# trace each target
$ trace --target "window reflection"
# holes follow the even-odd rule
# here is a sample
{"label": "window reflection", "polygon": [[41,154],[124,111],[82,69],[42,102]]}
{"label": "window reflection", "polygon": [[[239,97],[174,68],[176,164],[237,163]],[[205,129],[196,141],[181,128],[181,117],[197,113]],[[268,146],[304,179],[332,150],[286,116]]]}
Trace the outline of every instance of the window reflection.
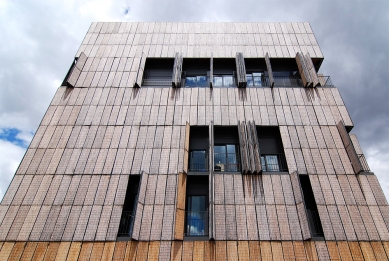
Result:
{"label": "window reflection", "polygon": [[247,86],[250,87],[262,87],[262,79],[263,73],[261,72],[255,72],[247,74],[246,73]]}
{"label": "window reflection", "polygon": [[235,82],[234,77],[233,75],[214,75],[213,78],[213,85],[217,87],[232,87],[236,86]]}
{"label": "window reflection", "polygon": [[202,76],[186,76],[185,79],[185,85],[188,87],[207,87],[208,85],[208,77],[204,75],[200,75]]}

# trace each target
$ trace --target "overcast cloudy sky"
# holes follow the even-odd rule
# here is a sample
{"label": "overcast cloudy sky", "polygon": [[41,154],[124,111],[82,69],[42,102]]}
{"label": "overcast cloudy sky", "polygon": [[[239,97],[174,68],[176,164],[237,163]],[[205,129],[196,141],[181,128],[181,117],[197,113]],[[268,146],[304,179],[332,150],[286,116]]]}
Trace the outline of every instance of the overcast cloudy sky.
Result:
{"label": "overcast cloudy sky", "polygon": [[339,88],[355,126],[352,132],[357,135],[372,170],[376,174],[388,199],[389,196],[389,0],[345,0],[273,1],[190,0],[135,0],[131,1],[89,0],[28,1],[14,0],[0,0],[0,200],[5,192],[56,90],[62,81],[92,21],[176,21],[199,22],[213,21],[244,22],[310,22],[325,58],[320,72],[331,77],[335,85]]}

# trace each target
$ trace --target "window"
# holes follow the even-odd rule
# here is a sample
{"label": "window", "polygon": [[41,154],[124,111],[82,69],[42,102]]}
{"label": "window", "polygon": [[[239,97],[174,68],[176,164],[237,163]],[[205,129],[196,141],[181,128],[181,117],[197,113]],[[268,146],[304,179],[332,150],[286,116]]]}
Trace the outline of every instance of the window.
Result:
{"label": "window", "polygon": [[214,171],[223,172],[236,172],[240,171],[239,143],[239,136],[237,127],[228,127],[216,126],[214,129]]}
{"label": "window", "polygon": [[218,87],[234,87],[236,86],[235,79],[234,75],[213,75],[213,86]]}
{"label": "window", "polygon": [[189,153],[189,172],[209,172],[209,156],[208,152],[209,148],[209,128],[206,126],[191,126],[190,129]]}
{"label": "window", "polygon": [[234,144],[226,144],[222,145],[215,145],[214,148],[214,171],[235,171],[235,172],[239,170],[238,155],[238,145]]}
{"label": "window", "polygon": [[261,158],[261,165],[262,171],[269,172],[281,172],[288,171],[284,153],[284,151],[281,139],[280,132],[278,127],[257,127],[258,142],[260,150]]}
{"label": "window", "polygon": [[312,236],[313,237],[323,237],[324,235],[322,227],[320,218],[315,200],[311,184],[308,175],[299,175],[300,182],[303,193],[305,206],[307,211],[308,221],[310,228]]}
{"label": "window", "polygon": [[208,175],[206,176],[187,176],[187,186],[186,190],[187,196],[186,204],[185,223],[185,237],[191,237],[208,236],[208,201],[209,203],[208,194]]}
{"label": "window", "polygon": [[138,192],[139,188],[140,176],[132,175],[131,175],[129,180],[128,183],[125,200],[123,207],[123,210],[119,227],[118,236],[119,237],[131,237],[132,233],[133,223],[134,223],[135,209],[137,204],[138,198]]}
{"label": "window", "polygon": [[246,76],[247,83],[247,87],[262,87],[262,81],[263,73],[261,72],[253,72],[251,73],[247,73]]}

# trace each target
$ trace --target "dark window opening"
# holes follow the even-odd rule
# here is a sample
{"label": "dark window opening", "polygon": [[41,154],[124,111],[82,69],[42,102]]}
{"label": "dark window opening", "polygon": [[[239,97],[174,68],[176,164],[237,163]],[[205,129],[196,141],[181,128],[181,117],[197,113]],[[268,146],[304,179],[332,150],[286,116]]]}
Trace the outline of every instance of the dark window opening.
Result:
{"label": "dark window opening", "polygon": [[246,76],[247,83],[246,87],[258,87],[267,86],[266,83],[266,79],[264,78],[265,74],[264,74],[267,69],[265,61],[265,59],[255,58],[245,58]]}
{"label": "dark window opening", "polygon": [[147,58],[146,60],[143,78],[142,86],[172,86],[172,77],[174,62],[174,58]]}
{"label": "dark window opening", "polygon": [[236,64],[235,59],[231,58],[217,58],[213,59],[213,86],[218,87],[235,87],[237,86],[236,81]]}
{"label": "dark window opening", "polygon": [[286,172],[288,171],[283,147],[279,129],[278,127],[257,127],[258,142],[260,150],[261,158],[261,165],[262,171],[269,172]]}
{"label": "dark window opening", "polygon": [[137,204],[138,198],[138,192],[139,188],[140,176],[132,175],[131,175],[129,180],[128,183],[125,200],[123,207],[123,210],[119,227],[118,236],[119,237],[131,237],[135,213],[135,208]]}
{"label": "dark window opening", "polygon": [[182,79],[183,81],[182,86],[191,87],[205,87],[209,86],[209,77],[210,63],[210,59],[202,58],[184,58],[183,61],[183,72]]}
{"label": "dark window opening", "polygon": [[306,208],[308,219],[309,224],[312,236],[313,237],[323,237],[324,235],[322,227],[320,218],[315,200],[309,177],[308,175],[299,175],[299,177],[304,197],[304,200]]}
{"label": "dark window opening", "polygon": [[209,146],[209,130],[208,126],[191,126],[190,129],[189,153],[189,172],[209,172],[209,152],[208,154]]}
{"label": "dark window opening", "polygon": [[[295,59],[277,58],[273,58],[272,60],[271,58],[271,63],[274,80],[274,86],[277,87],[303,87],[303,85]],[[266,71],[265,74],[265,78],[268,77],[268,73]]]}
{"label": "dark window opening", "polygon": [[214,171],[225,172],[236,172],[240,171],[239,143],[239,136],[237,127],[220,127],[218,126],[214,128]]}
{"label": "dark window opening", "polygon": [[208,214],[209,190],[208,176],[187,176],[187,182],[186,193],[187,195],[185,217],[185,236],[190,237],[195,237],[208,236],[208,224]]}

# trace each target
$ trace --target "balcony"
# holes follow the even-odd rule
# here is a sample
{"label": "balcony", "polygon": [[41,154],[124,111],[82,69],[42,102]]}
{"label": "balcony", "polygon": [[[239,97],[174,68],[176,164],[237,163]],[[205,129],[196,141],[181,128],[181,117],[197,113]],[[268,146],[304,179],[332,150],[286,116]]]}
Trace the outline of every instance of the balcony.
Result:
{"label": "balcony", "polygon": [[261,155],[261,163],[262,171],[269,172],[287,172],[288,170],[284,154],[273,154],[269,155]]}
{"label": "balcony", "polygon": [[208,211],[186,211],[185,214],[186,219],[186,223],[185,236],[196,237],[208,236],[209,232],[208,227]]}
{"label": "balcony", "polygon": [[144,76],[142,84],[142,86],[172,86],[172,77],[170,76]]}
{"label": "balcony", "polygon": [[118,237],[130,237],[132,233],[133,223],[133,212],[131,211],[123,211],[119,226]]}

